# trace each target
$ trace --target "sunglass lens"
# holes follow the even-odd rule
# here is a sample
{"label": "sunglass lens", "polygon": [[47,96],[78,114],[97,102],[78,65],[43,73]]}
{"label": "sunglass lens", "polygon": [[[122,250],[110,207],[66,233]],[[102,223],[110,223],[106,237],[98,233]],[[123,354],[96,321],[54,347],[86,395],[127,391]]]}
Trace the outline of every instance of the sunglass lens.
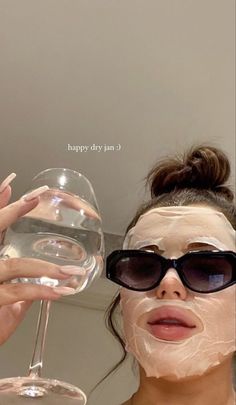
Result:
{"label": "sunglass lens", "polygon": [[226,258],[222,257],[196,257],[188,258],[182,264],[182,268],[183,274],[190,288],[196,289],[200,292],[207,292],[212,291],[221,287],[225,285],[232,280],[232,274],[233,270],[232,265]]}
{"label": "sunglass lens", "polygon": [[154,257],[123,257],[118,261],[113,269],[112,280],[118,282],[122,282],[126,286],[135,289],[145,289],[150,288],[156,283],[160,276],[161,272],[161,265],[158,259]]}

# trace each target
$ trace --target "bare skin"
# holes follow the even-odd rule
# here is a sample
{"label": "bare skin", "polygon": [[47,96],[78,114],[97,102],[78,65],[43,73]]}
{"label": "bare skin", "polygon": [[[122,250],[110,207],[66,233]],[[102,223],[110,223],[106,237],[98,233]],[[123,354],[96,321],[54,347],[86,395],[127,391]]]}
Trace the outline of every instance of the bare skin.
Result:
{"label": "bare skin", "polygon": [[[140,373],[140,384],[137,392],[127,401],[120,405],[190,405],[221,405],[235,405],[236,401],[236,396],[233,388],[232,375],[232,353],[218,366],[212,368],[207,372],[201,376],[188,378],[174,382],[161,378],[146,377],[145,371],[139,365]],[[162,280],[156,290],[157,299],[167,298],[165,299],[185,299],[186,295],[186,290],[182,283],[176,279],[166,276]]]}
{"label": "bare skin", "polygon": [[189,405],[190,401],[192,405],[234,405],[236,397],[232,387],[232,358],[229,358],[220,365],[220,366],[212,368],[209,372],[200,377],[193,378],[175,382],[171,382],[163,379],[150,378],[146,377],[144,370],[140,367],[140,385],[138,391],[127,401],[121,405]]}

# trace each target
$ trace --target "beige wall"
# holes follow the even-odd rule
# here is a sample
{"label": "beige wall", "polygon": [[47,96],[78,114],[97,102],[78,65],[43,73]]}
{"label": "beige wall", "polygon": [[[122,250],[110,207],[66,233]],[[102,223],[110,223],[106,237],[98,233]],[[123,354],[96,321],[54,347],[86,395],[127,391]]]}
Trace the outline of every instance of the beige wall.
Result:
{"label": "beige wall", "polygon": [[[180,151],[195,142],[210,141],[225,149],[231,158],[233,175],[235,175],[235,63],[234,0],[19,0],[0,0],[0,47],[1,51],[0,74],[1,79],[0,100],[0,144],[2,177],[14,170],[18,175],[14,185],[14,194],[20,196],[34,174],[48,167],[69,167],[84,172],[91,180],[96,190],[106,232],[122,234],[136,207],[143,198],[143,178],[152,164],[165,154]],[[67,150],[67,145],[91,145],[94,144],[122,145],[118,152],[100,152],[75,153]]]}

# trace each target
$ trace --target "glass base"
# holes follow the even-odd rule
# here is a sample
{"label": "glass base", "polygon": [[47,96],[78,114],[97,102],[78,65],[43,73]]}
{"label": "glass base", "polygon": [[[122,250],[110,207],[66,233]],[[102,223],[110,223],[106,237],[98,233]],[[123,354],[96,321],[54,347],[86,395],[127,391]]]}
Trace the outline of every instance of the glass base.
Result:
{"label": "glass base", "polygon": [[38,404],[49,405],[85,405],[87,401],[86,395],[79,388],[64,382],[52,379],[25,377],[16,377],[12,378],[8,378],[0,380],[0,405],[29,405],[34,402]]}

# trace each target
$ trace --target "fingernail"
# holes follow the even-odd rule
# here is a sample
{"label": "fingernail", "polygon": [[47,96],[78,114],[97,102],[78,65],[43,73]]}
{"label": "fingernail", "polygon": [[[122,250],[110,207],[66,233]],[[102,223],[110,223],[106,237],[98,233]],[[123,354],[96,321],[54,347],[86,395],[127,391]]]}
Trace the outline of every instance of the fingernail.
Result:
{"label": "fingernail", "polygon": [[0,193],[4,191],[5,189],[12,181],[16,176],[16,174],[15,173],[11,173],[10,175],[6,177],[0,185]]}
{"label": "fingernail", "polygon": [[63,266],[60,268],[60,272],[64,273],[62,274],[73,275],[84,275],[86,274],[86,270],[84,268],[77,266],[73,266],[69,265],[67,266]]}
{"label": "fingernail", "polygon": [[60,286],[61,287],[57,287],[53,288],[53,291],[59,294],[64,295],[71,295],[76,293],[76,290],[73,288],[68,287],[64,287]]}
{"label": "fingernail", "polygon": [[49,188],[46,184],[45,186],[42,186],[22,196],[21,199],[22,199],[28,202],[29,201],[30,201],[44,193],[45,191],[49,190]]}

